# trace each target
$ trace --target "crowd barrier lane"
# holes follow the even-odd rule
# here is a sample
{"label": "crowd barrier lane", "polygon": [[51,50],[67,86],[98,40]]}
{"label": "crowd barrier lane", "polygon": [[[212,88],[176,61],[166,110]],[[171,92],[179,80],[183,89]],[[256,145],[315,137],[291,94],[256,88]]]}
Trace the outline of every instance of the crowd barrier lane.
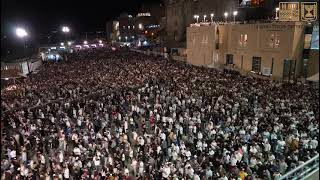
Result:
{"label": "crowd barrier lane", "polygon": [[130,49],[130,51],[141,53],[147,55],[151,55],[155,56],[155,57],[160,55],[160,56],[165,58],[166,59],[170,58],[169,57],[168,53],[153,51],[148,51],[150,50],[146,51],[138,50],[134,49]]}

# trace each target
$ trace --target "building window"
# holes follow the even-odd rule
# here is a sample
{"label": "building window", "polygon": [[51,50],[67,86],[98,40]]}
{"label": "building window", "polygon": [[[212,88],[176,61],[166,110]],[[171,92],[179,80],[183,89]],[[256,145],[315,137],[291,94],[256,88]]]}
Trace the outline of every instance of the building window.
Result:
{"label": "building window", "polygon": [[227,54],[226,57],[226,65],[232,65],[233,63],[233,54]]}
{"label": "building window", "polygon": [[241,57],[241,69],[243,69],[243,54]]}
{"label": "building window", "polygon": [[254,56],[252,60],[252,71],[258,73],[262,72],[261,71],[261,57],[256,57]]}
{"label": "building window", "polygon": [[274,58],[272,58],[271,68],[270,73],[271,76],[273,72],[274,62]]}

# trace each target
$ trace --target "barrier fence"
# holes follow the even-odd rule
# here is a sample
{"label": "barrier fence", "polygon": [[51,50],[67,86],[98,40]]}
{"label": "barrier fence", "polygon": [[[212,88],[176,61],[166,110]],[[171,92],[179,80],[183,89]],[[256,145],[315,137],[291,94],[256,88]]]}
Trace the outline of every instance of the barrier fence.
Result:
{"label": "barrier fence", "polygon": [[316,173],[319,173],[319,154],[317,155],[299,166],[292,170],[287,173],[278,179],[279,180],[295,180],[299,179],[303,180],[304,179],[308,179],[308,178]]}
{"label": "barrier fence", "polygon": [[166,58],[164,59],[168,59],[169,55],[168,57],[168,53],[153,51],[147,50],[149,51],[145,51],[134,49],[130,49],[131,51],[141,53],[147,55],[160,56]]}

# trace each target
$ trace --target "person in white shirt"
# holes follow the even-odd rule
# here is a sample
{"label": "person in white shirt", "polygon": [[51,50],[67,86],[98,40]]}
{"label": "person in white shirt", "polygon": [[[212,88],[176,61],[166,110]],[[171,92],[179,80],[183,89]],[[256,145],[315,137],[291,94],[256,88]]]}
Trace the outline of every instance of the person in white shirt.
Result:
{"label": "person in white shirt", "polygon": [[81,150],[77,147],[75,147],[73,151],[75,155],[80,156],[81,154]]}
{"label": "person in white shirt", "polygon": [[212,178],[213,174],[212,170],[209,168],[206,170],[206,178],[208,179]]}
{"label": "person in white shirt", "polygon": [[161,138],[162,140],[166,140],[166,135],[163,131],[163,133],[161,133]]}
{"label": "person in white shirt", "polygon": [[195,174],[193,177],[194,180],[200,180],[200,179],[199,175]]}
{"label": "person in white shirt", "polygon": [[15,159],[16,157],[16,151],[15,150],[11,150],[9,154],[10,158],[8,159]]}
{"label": "person in white shirt", "polygon": [[186,156],[188,160],[190,160],[191,154],[191,152],[190,151],[186,151]]}
{"label": "person in white shirt", "polygon": [[264,145],[264,152],[270,152],[271,150],[271,145],[267,142],[262,144]]}
{"label": "person in white shirt", "polygon": [[198,151],[202,151],[203,145],[201,141],[200,140],[198,141],[196,146]]}
{"label": "person in white shirt", "polygon": [[165,165],[162,169],[162,177],[165,178],[169,178],[171,171],[170,167],[167,165]]}
{"label": "person in white shirt", "polygon": [[254,168],[255,167],[257,163],[257,159],[255,157],[251,157],[250,161],[250,165],[248,165],[252,168]]}
{"label": "person in white shirt", "polygon": [[197,139],[198,138],[200,141],[203,137],[203,134],[200,132],[199,131]]}
{"label": "person in white shirt", "polygon": [[64,171],[63,175],[64,179],[69,179],[70,177],[70,173],[68,168],[67,166],[64,170]]}
{"label": "person in white shirt", "polygon": [[96,166],[100,166],[100,157],[96,156],[93,157],[94,165]]}
{"label": "person in white shirt", "polygon": [[58,155],[59,161],[61,163],[65,162],[64,161],[64,155],[62,151],[60,151]]}
{"label": "person in white shirt", "polygon": [[138,163],[134,158],[132,161],[132,164],[131,165],[135,176],[137,173],[137,163]]}
{"label": "person in white shirt", "polygon": [[45,162],[45,158],[43,154],[40,155],[40,160],[41,164],[43,164],[44,166]]}
{"label": "person in white shirt", "polygon": [[318,141],[317,141],[316,137],[310,141],[309,144],[311,145],[309,145],[311,149],[317,149],[318,145]]}

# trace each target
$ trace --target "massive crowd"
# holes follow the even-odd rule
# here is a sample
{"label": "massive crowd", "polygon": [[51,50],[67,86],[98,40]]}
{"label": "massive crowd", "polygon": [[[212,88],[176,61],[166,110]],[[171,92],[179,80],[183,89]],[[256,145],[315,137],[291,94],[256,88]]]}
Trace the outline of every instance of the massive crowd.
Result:
{"label": "massive crowd", "polygon": [[31,75],[18,86],[19,94],[8,91],[2,92],[1,111],[1,120],[3,124],[1,155],[1,179],[93,179],[209,179],[219,179],[223,180],[234,179],[276,179],[290,170],[316,155],[318,147],[319,91],[308,85],[297,83],[284,83],[241,76],[237,73],[225,72],[208,68],[191,66],[187,64],[144,55],[122,50],[113,51],[107,48],[93,51],[81,51],[68,55],[68,60],[57,63],[45,63],[37,73]]}

